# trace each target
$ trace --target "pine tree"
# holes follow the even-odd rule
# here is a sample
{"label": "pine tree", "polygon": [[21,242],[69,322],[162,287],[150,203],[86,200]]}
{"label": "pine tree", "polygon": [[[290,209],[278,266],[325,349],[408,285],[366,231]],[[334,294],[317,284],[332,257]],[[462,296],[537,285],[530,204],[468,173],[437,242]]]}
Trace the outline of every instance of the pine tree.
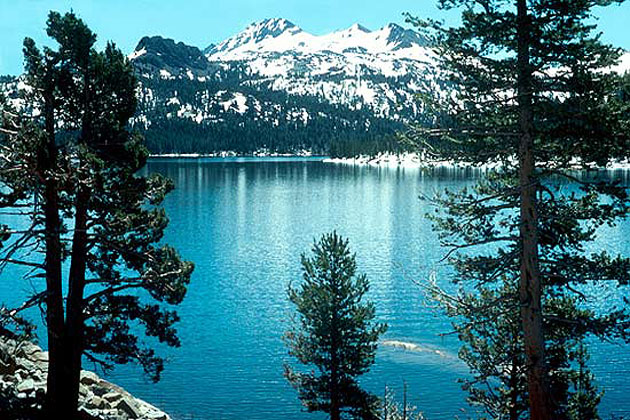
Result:
{"label": "pine tree", "polygon": [[348,415],[352,418],[377,419],[378,398],[362,389],[357,380],[359,376],[367,372],[374,361],[379,336],[386,331],[386,324],[374,323],[375,309],[373,302],[364,302],[364,296],[370,287],[365,274],[356,275],[356,257],[350,253],[348,242],[334,232],[325,235],[312,247],[313,257],[302,256],[303,282],[295,288],[290,286],[288,292],[289,299],[296,306],[297,316],[285,337],[291,355],[300,363],[318,369],[306,373],[296,370],[289,365],[285,366],[285,376],[297,390],[300,398],[309,412],[322,411],[330,415],[331,420],[338,420]]}
{"label": "pine tree", "polygon": [[[141,177],[136,175],[149,155],[140,138],[128,131],[128,121],[134,114],[136,105],[133,69],[123,54],[111,43],[100,53],[94,49],[95,36],[83,22],[72,13],[63,14],[50,12],[46,31],[58,44],[58,49],[44,48],[42,53],[28,37],[24,43],[28,108],[42,111],[31,115],[16,115],[4,121],[8,124],[2,146],[1,181],[6,193],[1,206],[22,209],[22,215],[31,219],[31,227],[25,231],[5,230],[2,263],[26,265],[33,268],[35,278],[46,278],[45,289],[22,307],[42,305],[45,311],[49,356],[46,414],[58,418],[76,417],[82,357],[110,368],[114,364],[137,361],[154,380],[159,379],[164,361],[137,337],[137,325],[144,327],[145,334],[171,346],[179,345],[174,325],[179,316],[167,306],[181,303],[194,266],[182,260],[175,250],[167,245],[158,245],[168,221],[160,204],[173,186],[171,181],[159,176]],[[68,276],[63,276],[63,263],[69,262]],[[43,262],[36,260],[37,251],[46,255]]]}
{"label": "pine tree", "polygon": [[[556,375],[570,364],[573,349],[585,335],[628,338],[628,311],[613,305],[606,314],[589,311],[590,296],[581,290],[584,284],[597,280],[609,285],[628,285],[628,259],[603,253],[587,255],[584,244],[595,240],[599,226],[611,224],[628,213],[628,195],[624,187],[600,174],[571,173],[574,168],[591,169],[628,156],[628,100],[623,98],[620,76],[604,70],[615,63],[621,51],[601,42],[591,21],[593,7],[610,5],[621,1],[516,0],[506,1],[440,0],[439,5],[446,9],[463,8],[461,27],[445,28],[435,21],[410,20],[432,33],[437,53],[451,89],[424,102],[425,109],[434,116],[431,123],[418,128],[413,137],[425,155],[477,163],[497,162],[501,168],[475,189],[443,195],[435,200],[445,210],[434,218],[444,245],[451,247],[448,257],[456,268],[456,277],[474,291],[475,302],[466,294],[450,302],[452,312],[469,314],[463,324],[455,324],[469,351],[467,360],[480,379],[503,378],[510,366],[523,366],[530,419],[565,418],[567,403],[567,375]],[[501,405],[516,410],[525,391],[518,389],[519,377],[502,382],[514,403]],[[476,389],[472,397],[479,401],[491,397],[492,391]],[[507,316],[507,324],[494,323],[497,316]],[[562,187],[563,179],[572,185]],[[515,411],[509,417],[519,418]]]}
{"label": "pine tree", "polygon": [[578,370],[573,374],[572,381],[576,392],[572,395],[568,405],[569,420],[600,420],[597,408],[603,396],[603,392],[598,391],[594,383],[594,375],[587,369],[588,354],[584,346],[580,346],[577,351],[577,356]]}

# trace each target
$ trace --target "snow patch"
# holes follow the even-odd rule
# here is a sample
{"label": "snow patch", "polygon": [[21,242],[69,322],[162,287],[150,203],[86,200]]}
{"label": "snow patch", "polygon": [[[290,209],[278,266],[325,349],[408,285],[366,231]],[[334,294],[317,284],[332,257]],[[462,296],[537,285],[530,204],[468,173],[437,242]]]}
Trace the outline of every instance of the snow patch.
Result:
{"label": "snow patch", "polygon": [[246,104],[247,103],[247,99],[241,92],[237,92],[232,95],[232,97],[226,101],[222,101],[218,103],[223,106],[225,112],[232,108],[236,112],[240,114],[244,114],[249,108]]}
{"label": "snow patch", "polygon": [[147,53],[147,51],[145,47],[144,47],[139,50],[135,51],[127,56],[127,57],[129,60],[133,60],[138,58],[143,55]]}

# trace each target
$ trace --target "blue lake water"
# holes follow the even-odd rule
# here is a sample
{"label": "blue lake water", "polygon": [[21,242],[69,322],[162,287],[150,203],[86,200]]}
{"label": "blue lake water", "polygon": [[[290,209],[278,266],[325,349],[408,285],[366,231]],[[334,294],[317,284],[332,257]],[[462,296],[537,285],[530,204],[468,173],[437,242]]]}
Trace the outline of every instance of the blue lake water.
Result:
{"label": "blue lake water", "polygon": [[[385,339],[412,342],[427,350],[419,353],[381,346],[373,370],[363,379],[364,386],[381,395],[386,384],[401,392],[403,381],[407,383],[409,399],[431,419],[449,419],[473,415],[456,380],[468,374],[466,367],[457,358],[458,343],[455,337],[439,335],[450,331],[449,322],[424,298],[420,284],[435,270],[440,284],[447,285],[449,269],[438,262],[444,254],[424,214],[430,209],[417,196],[448,188],[458,188],[474,183],[474,171],[437,170],[429,173],[414,169],[355,167],[325,163],[317,159],[156,159],[149,162],[146,172],[159,172],[175,180],[176,189],[164,203],[171,220],[165,240],[178,248],[185,258],[195,262],[196,267],[186,300],[178,309],[182,319],[179,326],[182,348],[164,351],[170,358],[160,384],[150,384],[136,366],[118,367],[109,377],[133,393],[172,414],[175,419],[318,419],[323,417],[303,412],[294,392],[282,376],[282,364],[289,359],[281,338],[292,309],[285,296],[288,283],[300,278],[300,254],[309,250],[314,238],[334,229],[349,239],[351,248],[356,252],[359,270],[368,274],[372,286],[368,296],[376,303],[378,319],[390,324]],[[604,413],[629,414],[630,346],[595,343],[591,363],[606,394],[600,409]],[[630,251],[626,238],[630,232],[630,223],[605,230],[602,244],[610,251]],[[16,295],[5,283],[0,287],[0,296]]]}

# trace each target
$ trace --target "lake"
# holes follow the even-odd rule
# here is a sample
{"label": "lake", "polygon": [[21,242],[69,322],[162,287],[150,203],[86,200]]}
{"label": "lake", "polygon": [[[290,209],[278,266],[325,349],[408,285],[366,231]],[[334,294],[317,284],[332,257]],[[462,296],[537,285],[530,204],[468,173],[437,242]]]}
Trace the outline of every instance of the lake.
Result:
{"label": "lake", "polygon": [[[381,396],[386,385],[394,388],[402,400],[403,381],[407,384],[409,400],[431,419],[448,419],[473,415],[456,380],[467,375],[467,367],[457,359],[458,342],[455,337],[440,335],[451,331],[448,320],[425,299],[420,285],[435,271],[440,284],[447,285],[450,269],[439,262],[444,252],[424,215],[430,209],[417,196],[449,188],[459,188],[474,183],[478,174],[470,170],[441,169],[427,172],[416,169],[343,166],[327,163],[316,158],[296,159],[279,158],[273,159],[151,159],[145,172],[158,172],[175,180],[176,189],[164,203],[171,221],[165,239],[196,265],[186,300],[178,309],[182,319],[178,327],[183,347],[165,350],[170,358],[160,384],[149,384],[138,367],[118,367],[109,377],[136,395],[153,403],[179,419],[322,419],[320,415],[303,413],[295,392],[282,376],[284,362],[289,361],[282,339],[292,307],[285,298],[288,282],[300,280],[300,254],[309,251],[314,239],[334,229],[348,239],[357,256],[359,271],[367,274],[372,286],[368,296],[376,303],[378,319],[390,325],[384,338],[418,344],[425,350],[417,353],[381,345],[373,369],[362,381],[367,388]],[[606,394],[600,407],[603,414],[629,414],[630,351],[628,346],[594,343],[591,363]],[[606,229],[603,242],[608,250],[630,252],[627,237],[630,232],[630,222],[619,227]]]}

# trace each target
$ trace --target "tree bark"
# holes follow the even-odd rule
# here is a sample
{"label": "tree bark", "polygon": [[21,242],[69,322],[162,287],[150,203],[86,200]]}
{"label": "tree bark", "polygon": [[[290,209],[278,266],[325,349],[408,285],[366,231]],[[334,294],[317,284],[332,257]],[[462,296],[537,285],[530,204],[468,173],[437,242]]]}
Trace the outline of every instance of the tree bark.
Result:
{"label": "tree bark", "polygon": [[336,281],[336,277],[333,273],[333,300],[331,318],[331,369],[330,392],[331,405],[330,410],[330,420],[340,420],[340,416],[341,412],[340,408],[339,381],[339,362],[340,334],[338,324],[339,303],[337,298],[338,288]]}
{"label": "tree bark", "polygon": [[54,98],[52,78],[49,74],[45,81],[44,104],[44,111],[46,142],[45,147],[40,151],[39,165],[44,185],[45,248],[46,296],[46,316],[49,359],[49,366],[47,380],[47,388],[46,409],[52,419],[65,415],[60,409],[59,403],[63,398],[64,390],[67,384],[68,373],[64,366],[63,360],[65,352],[64,345],[64,314],[62,288],[62,247],[60,238],[61,222],[59,213],[58,188],[55,173],[57,166],[57,148],[55,142]]}
{"label": "tree bark", "polygon": [[542,322],[541,288],[538,249],[536,198],[537,182],[535,171],[533,132],[532,72],[530,62],[530,23],[526,0],[517,0],[517,42],[518,100],[520,135],[519,160],[520,204],[520,231],[521,243],[519,291],[521,308],[521,317],[524,336],[525,351],[527,359],[527,371],[530,417],[531,420],[550,420],[552,413],[547,384],[547,370],[545,361]]}
{"label": "tree bark", "polygon": [[78,406],[81,365],[84,346],[83,333],[84,335],[83,298],[85,285],[86,271],[87,241],[87,202],[89,195],[85,188],[79,186],[75,206],[75,227],[72,244],[72,258],[69,279],[69,288],[66,313],[66,343],[67,349],[65,363],[69,372],[69,382],[67,390],[67,399],[68,409],[75,413]]}
{"label": "tree bark", "polygon": [[[77,170],[77,187],[75,201],[75,220],[72,244],[71,263],[69,275],[69,284],[66,315],[66,344],[67,348],[65,363],[70,374],[67,395],[68,410],[76,412],[78,405],[80,376],[84,346],[84,292],[86,279],[88,244],[87,228],[90,193],[88,186],[84,183],[90,175],[82,176],[82,170]],[[84,79],[82,131],[79,141],[80,145],[86,145],[91,134],[90,98],[89,96],[90,82],[88,65],[86,61],[84,71]],[[83,166],[84,160],[79,155],[79,167]]]}
{"label": "tree bark", "polygon": [[[338,366],[339,361],[338,358],[338,335],[336,317],[336,313],[332,314],[331,337],[331,368],[330,391],[330,420],[340,420],[340,402],[339,389]],[[336,312],[337,308],[335,306],[334,311]]]}

